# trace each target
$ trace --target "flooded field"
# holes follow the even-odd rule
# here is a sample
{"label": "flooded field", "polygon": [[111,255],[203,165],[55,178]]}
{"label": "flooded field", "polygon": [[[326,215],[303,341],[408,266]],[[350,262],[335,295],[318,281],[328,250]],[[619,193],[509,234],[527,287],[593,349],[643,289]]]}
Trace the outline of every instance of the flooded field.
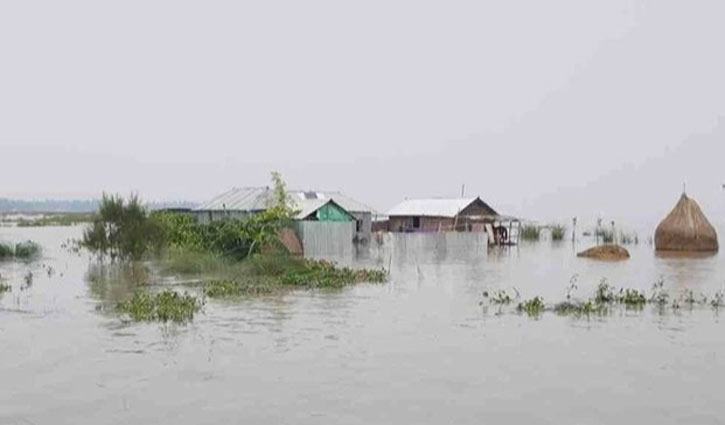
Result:
{"label": "flooded field", "polygon": [[613,314],[588,318],[561,317],[549,312],[538,319],[479,305],[483,292],[516,288],[524,298],[542,296],[548,302],[563,301],[572,276],[577,275],[578,296],[589,297],[603,277],[613,285],[648,291],[660,277],[673,296],[687,290],[712,296],[725,284],[725,266],[722,255],[698,258],[658,257],[647,243],[630,247],[632,259],[616,264],[576,258],[575,252],[589,245],[543,241],[501,250],[455,240],[439,243],[386,240],[383,247],[352,262],[390,268],[390,282],[384,285],[359,285],[339,291],[304,291],[239,301],[209,301],[190,325],[126,324],[107,308],[128,294],[128,281],[137,279],[173,285],[139,269],[126,270],[116,282],[97,278],[100,269],[86,256],[69,253],[60,246],[69,238],[80,237],[80,227],[45,227],[41,228],[0,228],[0,240],[35,240],[44,247],[44,257],[31,263],[0,262],[0,274],[11,290],[0,295],[0,424],[127,424],[150,423],[189,424],[248,423],[301,424],[337,423],[352,424],[606,423],[721,424],[725,403],[725,311],[707,305],[661,311],[650,305],[640,311],[616,310]]}

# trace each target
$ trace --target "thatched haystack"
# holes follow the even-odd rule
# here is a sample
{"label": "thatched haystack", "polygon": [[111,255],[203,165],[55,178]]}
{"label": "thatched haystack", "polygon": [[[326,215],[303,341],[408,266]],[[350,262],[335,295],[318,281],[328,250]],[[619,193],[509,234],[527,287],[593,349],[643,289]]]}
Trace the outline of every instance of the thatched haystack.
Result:
{"label": "thatched haystack", "polygon": [[657,251],[679,251],[702,252],[713,252],[719,249],[718,239],[716,231],[704,214],[696,201],[683,194],[678,203],[670,213],[658,226],[655,232],[655,246]]}
{"label": "thatched haystack", "polygon": [[625,260],[630,258],[629,252],[624,248],[619,245],[613,244],[606,244],[590,248],[577,254],[578,257],[591,258],[591,259],[613,261]]}

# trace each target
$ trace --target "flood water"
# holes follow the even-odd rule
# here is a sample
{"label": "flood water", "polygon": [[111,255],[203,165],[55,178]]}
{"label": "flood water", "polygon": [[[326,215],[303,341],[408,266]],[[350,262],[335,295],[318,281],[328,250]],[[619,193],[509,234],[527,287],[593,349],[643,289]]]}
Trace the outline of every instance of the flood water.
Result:
{"label": "flood water", "polygon": [[[725,284],[723,255],[700,258],[659,258],[646,243],[630,248],[632,259],[621,263],[604,263],[576,258],[575,251],[588,245],[544,242],[491,251],[476,245],[421,246],[390,243],[361,262],[391,268],[391,281],[383,285],[361,285],[334,292],[304,291],[243,301],[210,301],[190,325],[125,324],[105,308],[128,293],[124,278],[171,284],[137,270],[127,270],[116,283],[93,278],[99,272],[87,256],[73,255],[60,247],[67,238],[80,236],[80,228],[0,228],[0,240],[34,239],[44,245],[44,257],[32,264],[0,262],[0,274],[13,289],[0,296],[0,424],[208,424],[231,423],[270,424],[477,424],[482,423],[591,424],[610,423],[713,424],[725,422],[725,311],[706,306],[659,312],[653,307],[588,319],[545,314],[540,319],[480,306],[482,291],[515,288],[526,298],[541,295],[549,302],[563,301],[571,276],[578,275],[578,296],[589,297],[602,277],[615,286],[648,290],[660,276],[673,295],[688,289],[711,296]],[[29,270],[34,274],[31,286],[24,280]]]}

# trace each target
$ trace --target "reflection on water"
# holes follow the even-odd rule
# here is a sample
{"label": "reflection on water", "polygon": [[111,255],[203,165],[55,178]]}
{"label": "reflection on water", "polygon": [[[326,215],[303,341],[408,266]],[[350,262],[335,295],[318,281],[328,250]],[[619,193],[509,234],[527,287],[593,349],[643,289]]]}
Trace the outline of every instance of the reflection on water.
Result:
{"label": "reflection on water", "polygon": [[103,301],[107,304],[114,305],[120,301],[125,299],[141,286],[149,285],[151,274],[148,265],[136,262],[128,263],[107,263],[95,261],[89,264],[85,275],[85,279],[88,283],[91,297]]}
{"label": "reflection on water", "polygon": [[[657,256],[649,245],[631,246],[632,259],[619,263],[603,263],[574,256],[584,247],[544,242],[490,250],[472,235],[388,235],[340,263],[384,267],[392,272],[387,285],[360,285],[337,292],[303,291],[238,301],[210,301],[191,325],[123,324],[113,314],[100,314],[97,307],[112,305],[142,285],[166,285],[148,265],[103,265],[59,248],[67,238],[80,236],[79,228],[0,229],[0,239],[32,239],[44,244],[45,257],[35,263],[0,263],[0,273],[13,289],[0,297],[0,423],[73,424],[138,423],[210,424],[224,422],[267,423],[478,423],[490,421],[509,423],[718,423],[725,412],[721,387],[725,348],[720,311],[707,306],[684,306],[679,309],[617,309],[602,317],[578,318],[547,314],[537,321],[494,306],[479,306],[482,291],[515,288],[524,297],[542,296],[549,302],[563,301],[572,275],[578,275],[577,296],[588,297],[603,277],[613,285],[648,292],[660,277],[673,295],[685,290],[712,295],[725,283],[725,266],[720,255],[701,258]],[[33,286],[22,290],[23,276],[33,270]]]}

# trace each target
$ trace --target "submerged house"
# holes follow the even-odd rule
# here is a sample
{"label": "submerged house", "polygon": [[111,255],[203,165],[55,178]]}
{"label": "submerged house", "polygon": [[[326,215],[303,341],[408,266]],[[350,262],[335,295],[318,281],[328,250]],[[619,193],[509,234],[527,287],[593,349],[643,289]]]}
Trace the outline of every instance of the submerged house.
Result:
{"label": "submerged house", "polygon": [[[290,190],[287,194],[297,212],[295,227],[295,231],[306,254],[346,253],[352,250],[354,240],[369,240],[370,236],[373,210],[361,203],[339,192],[304,191]],[[230,219],[238,219],[264,211],[271,205],[274,195],[273,190],[267,187],[249,187],[245,188],[235,188],[216,197],[194,209],[193,214],[197,221],[201,223]]]}
{"label": "submerged house", "polygon": [[520,220],[514,218],[501,215],[479,197],[473,198],[450,198],[414,199],[405,200],[391,209],[388,213],[388,230],[394,232],[433,232],[456,231],[476,231],[488,233],[489,243],[504,245],[517,243]]}

